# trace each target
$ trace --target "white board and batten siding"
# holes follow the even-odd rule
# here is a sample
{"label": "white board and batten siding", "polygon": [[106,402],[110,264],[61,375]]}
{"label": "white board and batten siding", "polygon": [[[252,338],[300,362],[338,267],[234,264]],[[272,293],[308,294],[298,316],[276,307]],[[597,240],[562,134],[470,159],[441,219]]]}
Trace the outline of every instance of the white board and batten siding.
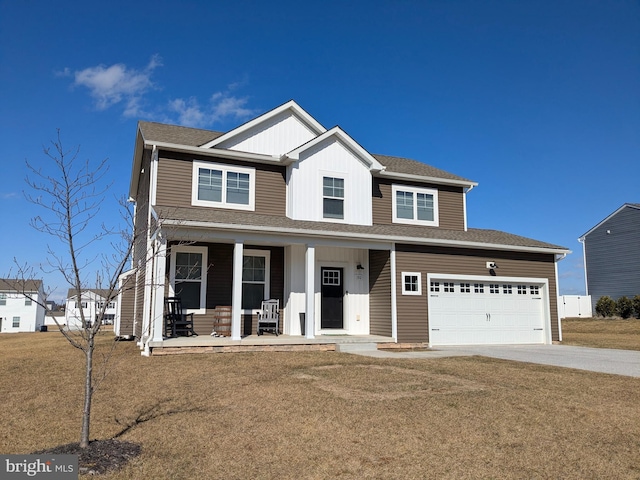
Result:
{"label": "white board and batten siding", "polygon": [[428,293],[429,341],[431,345],[547,344],[551,343],[551,328],[548,286],[548,280],[538,278],[488,277],[447,275],[428,275],[427,285]]}
{"label": "white board and batten siding", "polygon": [[270,155],[278,157],[312,140],[317,135],[299,118],[287,110],[245,131],[215,147],[220,148],[259,154]]}
{"label": "white board and batten siding", "polygon": [[[354,225],[372,225],[372,198],[371,194],[372,186],[371,174],[368,167],[348,148],[338,138],[330,137],[325,140],[302,152],[299,159],[287,168],[287,216],[296,220],[323,221],[329,221]],[[323,177],[344,178],[344,219],[335,219],[329,220],[323,218]]]}
{"label": "white board and batten siding", "polygon": [[[352,335],[364,335],[369,334],[369,294],[368,261],[368,250],[364,249],[322,246],[316,246],[314,303],[316,328],[314,334],[319,335],[323,333],[320,328],[321,310],[321,280],[320,273],[322,267],[342,267],[344,274],[344,328],[340,333]],[[291,335],[301,335],[302,329],[300,319],[300,314],[305,312],[305,300],[306,296],[304,291],[305,259],[305,245],[292,245],[285,248],[285,263],[289,268],[286,276],[285,295],[286,321],[284,327],[284,333]],[[364,268],[358,269],[358,264]],[[337,334],[336,330],[330,333]]]}

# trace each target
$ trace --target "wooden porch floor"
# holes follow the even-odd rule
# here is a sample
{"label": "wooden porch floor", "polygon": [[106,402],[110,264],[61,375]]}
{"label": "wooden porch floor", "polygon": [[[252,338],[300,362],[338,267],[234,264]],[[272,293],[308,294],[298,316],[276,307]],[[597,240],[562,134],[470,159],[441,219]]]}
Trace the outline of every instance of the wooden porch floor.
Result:
{"label": "wooden porch floor", "polygon": [[391,337],[372,335],[320,335],[311,340],[301,336],[264,334],[260,336],[254,335],[246,336],[239,340],[233,340],[229,337],[215,337],[202,335],[198,336],[170,338],[159,341],[149,343],[152,355],[182,354],[189,353],[219,353],[265,351],[332,351],[339,350],[341,345],[374,344],[379,348],[409,348],[416,345],[397,344]]}

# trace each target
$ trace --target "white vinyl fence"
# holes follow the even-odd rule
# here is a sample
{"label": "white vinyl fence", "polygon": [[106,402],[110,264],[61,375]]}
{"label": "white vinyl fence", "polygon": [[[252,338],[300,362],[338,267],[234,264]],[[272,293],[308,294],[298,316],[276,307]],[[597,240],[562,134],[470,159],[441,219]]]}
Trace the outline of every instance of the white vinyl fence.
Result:
{"label": "white vinyl fence", "polygon": [[560,318],[587,317],[591,317],[593,316],[591,300],[591,295],[564,295],[558,297],[558,305],[560,316]]}

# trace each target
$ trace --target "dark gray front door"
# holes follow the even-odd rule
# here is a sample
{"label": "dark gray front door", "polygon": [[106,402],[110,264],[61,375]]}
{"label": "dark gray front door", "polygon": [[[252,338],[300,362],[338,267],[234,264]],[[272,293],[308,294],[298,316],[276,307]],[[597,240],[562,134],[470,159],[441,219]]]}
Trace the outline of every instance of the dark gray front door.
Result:
{"label": "dark gray front door", "polygon": [[343,329],[343,299],[344,295],[343,282],[343,268],[325,267],[321,267],[321,329]]}

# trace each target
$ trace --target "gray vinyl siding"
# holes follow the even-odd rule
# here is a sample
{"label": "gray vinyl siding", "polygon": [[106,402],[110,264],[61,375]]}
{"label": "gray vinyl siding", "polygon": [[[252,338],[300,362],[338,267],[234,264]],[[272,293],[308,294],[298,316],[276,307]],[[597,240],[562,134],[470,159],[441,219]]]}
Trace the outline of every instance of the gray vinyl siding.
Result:
{"label": "gray vinyl siding", "polygon": [[[284,167],[242,162],[235,162],[223,159],[208,158],[200,158],[165,152],[161,152],[158,164],[158,178],[156,200],[156,204],[160,206],[191,207],[192,192],[193,160],[203,160],[223,164],[235,165],[255,168],[256,172],[255,213],[280,216],[286,216],[286,194],[285,171]],[[199,206],[194,208],[206,209],[216,207],[203,207]]]}
{"label": "gray vinyl siding", "polygon": [[[551,320],[552,341],[559,340],[554,254],[540,254],[451,248],[447,247],[426,247],[406,245],[396,245],[397,318],[398,342],[428,342],[428,296],[427,273],[436,273],[463,275],[484,275],[488,280],[492,277],[487,275],[486,262],[491,260],[499,264],[499,276],[547,278],[549,282],[549,296]],[[418,296],[402,295],[402,272],[421,272],[422,282],[422,295]]]}
{"label": "gray vinyl siding", "polygon": [[391,282],[390,251],[369,250],[369,281],[370,289],[369,293],[370,309],[370,333],[373,335],[392,336],[391,313]]}
{"label": "gray vinyl siding", "polygon": [[595,313],[595,304],[599,298],[605,295],[617,299],[623,296],[632,297],[640,294],[640,209],[626,206],[585,236],[584,243],[588,292],[592,300],[592,305]]}
{"label": "gray vinyl siding", "polygon": [[372,206],[373,224],[393,224],[393,212],[392,185],[401,183],[408,186],[417,187],[436,188],[438,192],[439,228],[454,230],[464,230],[464,208],[463,191],[461,187],[446,186],[393,181],[387,179],[373,178]]}
{"label": "gray vinyl siding", "polygon": [[[198,335],[209,335],[213,329],[214,309],[220,306],[232,306],[233,262],[233,254],[234,246],[230,244],[219,243],[213,244],[197,244],[193,246],[201,246],[206,245],[208,249],[207,290],[206,295],[206,313],[194,315],[194,329]],[[279,300],[282,307],[284,300],[284,249],[280,247],[270,247],[245,245],[244,249],[270,250],[270,298]],[[249,315],[242,315],[241,335],[255,334],[257,319]],[[170,255],[167,255],[167,275],[165,296],[168,295],[170,264]]]}

